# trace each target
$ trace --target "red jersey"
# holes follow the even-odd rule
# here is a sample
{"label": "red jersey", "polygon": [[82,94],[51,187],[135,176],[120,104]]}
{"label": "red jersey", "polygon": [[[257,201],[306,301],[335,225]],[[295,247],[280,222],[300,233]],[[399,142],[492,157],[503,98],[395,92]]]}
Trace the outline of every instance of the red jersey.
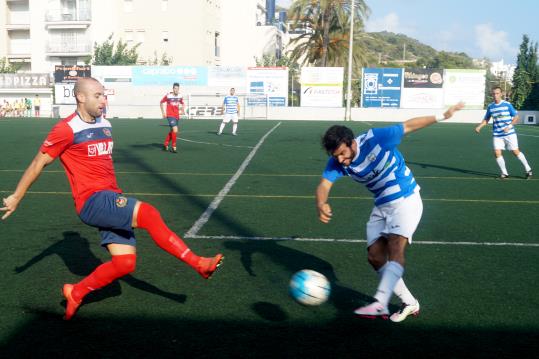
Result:
{"label": "red jersey", "polygon": [[183,107],[184,103],[183,98],[181,94],[175,95],[172,91],[164,96],[160,102],[161,104],[166,102],[167,103],[166,108],[166,116],[168,117],[172,117],[178,119],[179,119],[179,107],[180,103]]}
{"label": "red jersey", "polygon": [[96,118],[96,123],[85,123],[76,112],[57,123],[51,130],[39,150],[55,158],[59,157],[64,168],[70,184],[77,212],[80,213],[86,200],[94,193],[105,190],[121,193],[121,189],[117,185],[112,158],[113,141],[110,122],[102,118]]}

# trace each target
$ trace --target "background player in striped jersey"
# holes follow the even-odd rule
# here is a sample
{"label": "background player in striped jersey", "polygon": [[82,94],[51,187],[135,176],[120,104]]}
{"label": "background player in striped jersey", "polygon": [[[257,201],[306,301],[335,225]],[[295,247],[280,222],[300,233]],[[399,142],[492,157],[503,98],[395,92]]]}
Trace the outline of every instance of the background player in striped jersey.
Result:
{"label": "background player in striped jersey", "polygon": [[476,133],[480,133],[481,129],[486,126],[490,119],[493,118],[493,145],[496,161],[501,171],[499,178],[504,179],[509,177],[503,156],[501,151],[506,149],[512,151],[524,166],[526,179],[532,178],[532,170],[526,159],[524,154],[519,150],[517,137],[514,126],[519,120],[518,112],[514,108],[510,102],[501,99],[503,94],[500,87],[495,87],[491,90],[494,101],[488,105],[486,113],[483,120],[475,129]]}
{"label": "background player in striped jersey", "polygon": [[375,196],[375,204],[366,227],[368,252],[368,261],[379,274],[380,280],[374,302],[355,310],[356,315],[367,317],[381,317],[385,319],[389,316],[388,304],[393,292],[403,301],[400,310],[391,315],[391,320],[398,323],[410,315],[417,315],[420,309],[419,302],[410,292],[403,281],[406,245],[410,243],[421,218],[423,207],[418,185],[397,148],[404,135],[449,118],[457,111],[463,108],[464,104],[460,103],[451,107],[439,118],[428,116],[414,118],[397,125],[383,128],[374,128],[356,137],[350,129],[344,126],[335,125],[328,129],[322,140],[323,147],[331,155],[316,191],[316,196],[319,219],[325,224],[331,220],[333,213],[328,201],[329,194],[334,182],[341,177],[348,176],[367,187]]}
{"label": "background player in striped jersey", "polygon": [[112,159],[113,142],[111,123],[102,117],[102,111],[105,105],[103,86],[94,78],[82,78],[77,81],[74,90],[78,109],[71,115],[57,123],[50,132],[32,162],[24,173],[13,194],[3,199],[3,221],[14,212],[30,187],[37,179],[44,168],[58,158],[64,167],[71,187],[77,213],[85,224],[98,228],[101,238],[101,244],[111,255],[111,261],[101,264],[89,275],[76,284],[64,284],[62,291],[67,303],[65,320],[71,319],[87,294],[92,291],[104,287],[113,281],[134,271],[136,264],[136,242],[134,228],[144,228],[159,247],[192,267],[204,278],[209,278],[221,263],[223,256],[219,254],[210,258],[197,256],[179,237],[166,226],[158,210],[151,205],[131,197],[125,197],[117,184]]}
{"label": "background player in striped jersey", "polygon": [[221,124],[217,134],[221,135],[224,128],[226,124],[232,120],[233,123],[232,134],[236,135],[240,110],[239,98],[235,94],[235,89],[231,87],[230,91],[230,95],[225,96],[222,107],[224,116]]}
{"label": "background player in striped jersey", "polygon": [[184,103],[183,96],[179,92],[179,83],[173,83],[173,91],[166,94],[160,101],[160,106],[163,118],[166,118],[170,127],[170,130],[166,136],[163,148],[164,151],[168,151],[170,142],[172,142],[171,152],[177,153],[177,146],[176,148],[178,129],[178,123],[180,119],[180,115],[184,110]]}

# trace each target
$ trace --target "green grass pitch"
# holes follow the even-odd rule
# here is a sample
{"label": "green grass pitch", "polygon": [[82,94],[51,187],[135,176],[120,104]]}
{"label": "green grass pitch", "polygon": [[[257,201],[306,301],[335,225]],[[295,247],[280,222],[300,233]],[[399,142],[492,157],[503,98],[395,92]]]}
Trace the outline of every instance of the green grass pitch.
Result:
{"label": "green grass pitch", "polygon": [[[137,272],[89,295],[71,323],[62,321],[64,305],[60,290],[63,283],[79,281],[109,256],[99,245],[98,231],[83,224],[76,215],[65,175],[57,162],[47,168],[12,216],[0,224],[0,357],[151,357],[300,358],[421,357],[484,358],[533,357],[539,349],[539,179],[524,180],[522,165],[510,154],[504,153],[511,178],[505,181],[494,180],[498,170],[492,154],[490,131],[476,135],[471,124],[438,124],[405,137],[400,147],[421,188],[425,214],[408,251],[405,281],[421,303],[422,315],[399,324],[355,318],[352,310],[370,300],[377,287],[377,277],[366,261],[365,227],[373,202],[367,190],[347,178],[336,183],[330,199],[335,217],[329,226],[318,222],[313,195],[327,158],[320,146],[320,136],[333,122],[284,121],[269,134],[223,200],[194,238],[184,239],[200,255],[225,254],[225,262],[213,279],[204,282],[192,269],[159,249],[145,232],[139,231]],[[120,187],[129,195],[154,204],[172,229],[183,237],[239,169],[255,146],[279,121],[240,121],[238,136],[231,136],[229,126],[222,136],[216,136],[218,121],[192,119],[182,123],[177,155],[160,151],[167,128],[161,120],[113,120],[114,160]],[[4,197],[10,194],[54,122],[47,119],[9,119],[0,121],[0,193]],[[317,307],[303,307],[292,300],[287,293],[289,279],[295,271],[306,268],[318,271],[330,278],[333,288],[329,302]],[[532,166],[539,170],[539,127],[518,126],[519,144]],[[386,124],[348,123],[357,132]],[[399,304],[394,298],[391,310]]]}

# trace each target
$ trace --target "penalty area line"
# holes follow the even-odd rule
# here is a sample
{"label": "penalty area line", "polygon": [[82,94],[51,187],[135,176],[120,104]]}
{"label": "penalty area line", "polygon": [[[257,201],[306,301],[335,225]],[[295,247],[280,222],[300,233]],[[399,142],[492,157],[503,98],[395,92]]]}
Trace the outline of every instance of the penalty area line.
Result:
{"label": "penalty area line", "polygon": [[265,134],[251,151],[236,172],[225,185],[204,212],[188,231],[185,233],[184,237],[191,238],[196,235],[205,224],[206,224],[213,213],[218,207],[222,201],[248,166],[254,156],[265,140],[277,127],[281,125],[281,122],[279,122]]}
{"label": "penalty area line", "polygon": [[[270,237],[254,236],[250,237],[246,236],[228,236],[220,235],[216,236],[204,235],[196,235],[196,234],[189,237],[195,239],[208,239],[231,240],[242,240],[265,241],[287,241],[310,242],[321,242],[354,243],[366,243],[367,241],[363,239],[344,239],[322,238],[283,237]],[[462,241],[451,242],[445,241],[413,241],[412,244],[423,245],[457,246],[474,246],[509,247],[539,247],[539,243],[526,243],[494,242],[484,242]]]}

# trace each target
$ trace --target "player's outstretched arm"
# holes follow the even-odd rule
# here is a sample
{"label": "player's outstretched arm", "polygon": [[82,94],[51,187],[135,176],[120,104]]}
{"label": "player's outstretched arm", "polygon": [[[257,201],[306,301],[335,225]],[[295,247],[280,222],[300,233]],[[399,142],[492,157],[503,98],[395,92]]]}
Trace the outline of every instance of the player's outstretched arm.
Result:
{"label": "player's outstretched arm", "polygon": [[320,221],[324,223],[328,223],[331,219],[332,215],[332,211],[330,206],[327,202],[331,188],[332,188],[333,183],[324,178],[322,178],[317,188],[316,193],[316,198],[317,208],[319,213],[319,217]]}
{"label": "player's outstretched arm", "polygon": [[487,120],[483,120],[477,127],[476,125],[475,131],[476,133],[480,133],[481,129],[485,126],[487,125]]}
{"label": "player's outstretched arm", "polygon": [[464,108],[464,102],[460,102],[448,108],[444,113],[442,117],[430,116],[425,116],[413,118],[404,122],[403,124],[404,130],[404,134],[410,133],[431,125],[438,122],[446,120],[452,117],[455,112],[459,111]]}
{"label": "player's outstretched arm", "polygon": [[30,186],[35,182],[41,173],[44,167],[53,162],[54,158],[45,153],[38,152],[37,154],[21,178],[16,188],[15,192],[6,198],[3,198],[3,206],[0,210],[1,211],[5,212],[1,219],[4,220],[12,214],[16,209],[19,203],[25,195]]}

